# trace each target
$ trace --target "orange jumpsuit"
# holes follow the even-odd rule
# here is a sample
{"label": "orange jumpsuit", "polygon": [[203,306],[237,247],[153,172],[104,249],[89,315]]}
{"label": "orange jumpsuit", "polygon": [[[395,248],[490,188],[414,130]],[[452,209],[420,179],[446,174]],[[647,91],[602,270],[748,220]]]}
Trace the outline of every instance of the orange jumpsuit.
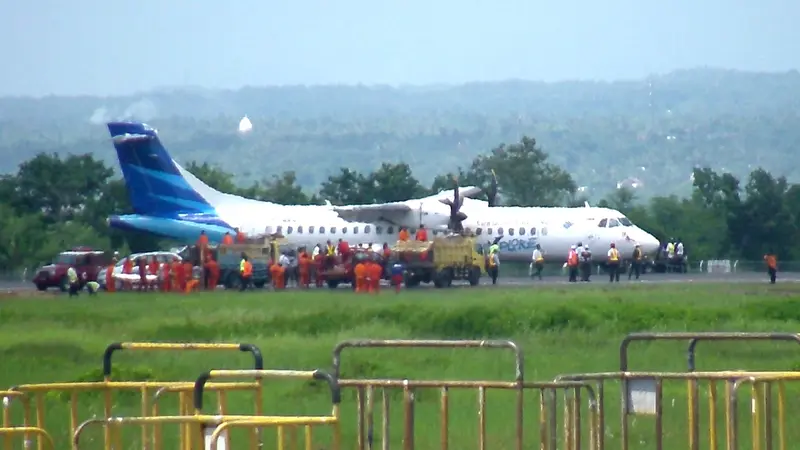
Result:
{"label": "orange jumpsuit", "polygon": [[370,291],[377,293],[380,291],[380,283],[382,272],[382,266],[376,262],[371,262],[368,266],[370,277],[371,283],[370,287]]}
{"label": "orange jumpsuit", "polygon": [[405,229],[403,229],[399,232],[398,239],[401,241],[408,241],[410,237],[410,236],[409,232]]}
{"label": "orange jumpsuit", "polygon": [[206,261],[205,267],[208,271],[208,275],[207,282],[208,290],[215,290],[219,282],[220,271],[218,263],[212,258],[214,257],[209,256]]}
{"label": "orange jumpsuit", "polygon": [[[122,274],[132,274],[133,264],[133,262],[129,259],[131,258],[126,258],[126,259],[123,264]],[[126,281],[123,283],[123,287],[125,290],[129,290],[133,287],[132,286],[130,281]]]}
{"label": "orange jumpsuit", "polygon": [[[160,265],[156,257],[153,257],[148,267],[148,274],[149,274],[157,276],[159,275],[159,269]],[[156,281],[149,286],[150,287],[154,289],[156,285],[157,281]]]}
{"label": "orange jumpsuit", "polygon": [[357,263],[354,268],[354,273],[357,293],[362,293],[367,291],[367,283],[366,285],[367,277],[367,269],[365,263]]}
{"label": "orange jumpsuit", "polygon": [[169,262],[165,262],[161,269],[161,292],[170,292],[172,284],[171,273],[172,264]]}
{"label": "orange jumpsuit", "polygon": [[176,260],[172,264],[171,272],[172,274],[172,279],[171,292],[181,292],[185,284],[185,272],[184,267],[182,263]]}
{"label": "orange jumpsuit", "polygon": [[311,261],[307,254],[304,253],[300,255],[298,263],[299,282],[300,286],[304,288],[308,288],[310,283],[310,271]]}
{"label": "orange jumpsuit", "polygon": [[322,270],[322,263],[325,257],[322,253],[319,253],[315,258],[314,256],[313,267],[316,287],[323,287],[323,278],[321,274]]}
{"label": "orange jumpsuit", "polygon": [[223,238],[223,239],[222,243],[225,245],[229,245],[234,243],[233,236],[229,235],[231,234],[226,234]]}
{"label": "orange jumpsuit", "polygon": [[428,241],[427,230],[422,228],[417,230],[415,238],[418,241]]}
{"label": "orange jumpsuit", "polygon": [[283,289],[285,286],[285,269],[277,263],[273,263],[270,268],[270,273],[272,281],[273,287],[276,289]]}
{"label": "orange jumpsuit", "polygon": [[185,260],[183,264],[183,269],[185,278],[185,282],[181,286],[181,290],[185,292],[189,292],[197,287],[198,281],[193,278],[193,264]]}
{"label": "orange jumpsuit", "polygon": [[116,288],[115,281],[113,277],[115,265],[111,264],[107,267],[105,276],[106,290],[108,292],[115,292]]}

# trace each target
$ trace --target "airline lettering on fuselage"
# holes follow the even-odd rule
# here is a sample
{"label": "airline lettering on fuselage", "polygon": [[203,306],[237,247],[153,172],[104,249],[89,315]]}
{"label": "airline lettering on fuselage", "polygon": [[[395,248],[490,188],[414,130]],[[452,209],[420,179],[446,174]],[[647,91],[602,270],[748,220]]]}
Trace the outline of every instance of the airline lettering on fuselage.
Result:
{"label": "airline lettering on fuselage", "polygon": [[502,241],[498,243],[501,252],[517,252],[532,251],[535,247],[537,243],[537,238],[533,237],[528,238],[512,239]]}

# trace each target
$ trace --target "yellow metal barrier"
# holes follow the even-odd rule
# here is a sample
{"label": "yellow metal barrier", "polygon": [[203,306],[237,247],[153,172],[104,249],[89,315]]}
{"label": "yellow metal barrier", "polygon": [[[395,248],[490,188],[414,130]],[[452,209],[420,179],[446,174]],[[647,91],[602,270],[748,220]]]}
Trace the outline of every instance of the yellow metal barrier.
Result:
{"label": "yellow metal barrier", "polygon": [[[557,377],[555,381],[577,381],[594,383],[598,402],[601,406],[599,413],[599,429],[605,431],[600,434],[599,450],[605,449],[606,431],[612,436],[619,436],[622,450],[628,450],[633,434],[640,438],[633,448],[640,448],[642,443],[654,440],[657,449],[668,448],[686,448],[690,450],[700,450],[700,422],[705,422],[708,426],[706,437],[710,449],[717,449],[722,435],[729,450],[733,450],[734,409],[735,405],[734,388],[737,381],[753,377],[760,379],[779,378],[784,379],[800,379],[800,374],[793,372],[767,372],[721,371],[717,372],[618,372],[564,375]],[[605,400],[608,381],[619,381],[621,401],[619,430],[606,430],[605,421],[607,413],[603,407]],[[684,397],[687,407],[686,414],[678,419],[682,426],[675,430],[664,430],[665,404],[669,409],[677,407],[676,397]],[[685,392],[676,394],[672,390],[668,391],[673,398],[668,402],[664,397],[665,384],[674,381],[687,381]],[[697,383],[705,383],[707,387],[707,397],[705,401],[708,408],[708,417],[701,416],[700,400],[697,396]],[[719,408],[719,384],[724,384],[724,409]],[[641,419],[634,426],[630,420],[630,416]],[[643,427],[649,424],[654,428],[648,433]],[[645,417],[653,418],[651,424]]]}
{"label": "yellow metal barrier", "polygon": [[[2,400],[2,421],[0,428],[4,429],[19,426],[14,424],[12,418],[11,409],[16,402],[22,405],[22,427],[29,427],[31,416],[30,404],[27,398],[22,393],[14,391],[0,391],[0,397]],[[12,434],[7,432],[4,436],[4,450],[12,450]],[[27,440],[27,436],[24,438]]]}
{"label": "yellow metal barrier", "polygon": [[[734,449],[749,448],[753,450],[773,450],[774,442],[777,433],[778,450],[787,450],[787,443],[793,443],[792,448],[797,446],[796,437],[792,440],[787,434],[788,430],[786,420],[786,416],[793,416],[800,411],[795,410],[789,412],[786,400],[786,382],[800,382],[800,373],[792,373],[768,374],[756,374],[739,379],[733,383],[729,415],[732,419],[728,433],[729,448]],[[745,439],[740,438],[745,428],[740,427],[740,418],[742,410],[739,406],[739,388],[749,384],[747,404],[742,406],[748,407],[745,415],[750,419],[751,446],[747,448]],[[774,425],[777,418],[777,426]]]}
{"label": "yellow metal barrier", "polygon": [[[530,383],[524,381],[523,353],[518,345],[512,341],[498,340],[347,340],[336,345],[333,352],[334,374],[338,376],[341,370],[341,354],[347,348],[366,348],[491,349],[509,350],[514,354],[513,381],[466,380],[462,381],[444,380],[339,379],[342,389],[355,389],[357,424],[357,449],[375,448],[375,397],[380,395],[380,446],[388,450],[392,439],[390,421],[392,416],[391,399],[394,393],[402,397],[400,414],[403,419],[401,438],[404,450],[412,450],[415,446],[415,412],[425,406],[418,399],[433,391],[438,391],[439,438],[438,446],[443,450],[451,449],[451,431],[449,426],[452,404],[458,400],[453,397],[454,391],[471,391],[477,395],[476,438],[477,448],[515,448],[520,450],[526,447],[523,424],[533,422],[533,417],[537,417],[539,425],[539,447],[544,450],[562,448],[573,450],[585,448],[596,449],[600,439],[598,435],[598,410],[593,388],[589,383],[573,382]],[[487,395],[503,396],[503,392],[514,395],[508,402],[513,404],[511,417],[515,431],[513,435],[490,436],[491,432],[487,427],[488,419]],[[525,408],[525,391],[536,395],[535,408]],[[559,433],[558,415],[559,397],[563,406],[563,432]],[[584,421],[582,401],[583,394],[588,401],[588,420]],[[425,443],[424,447],[432,447],[434,443]]]}
{"label": "yellow metal barrier", "polygon": [[0,436],[3,436],[5,440],[14,436],[15,435],[22,435],[25,442],[23,447],[28,449],[29,435],[36,435],[38,441],[46,444],[45,448],[52,450],[55,448],[53,439],[46,431],[37,427],[21,426],[19,427],[4,427],[0,428]]}
{"label": "yellow metal barrier", "polygon": [[[81,436],[88,427],[95,424],[102,425],[108,430],[108,441],[104,442],[106,450],[123,448],[118,427],[125,425],[138,425],[142,426],[170,424],[182,424],[180,448],[184,450],[199,449],[206,439],[205,449],[216,448],[225,428],[217,429],[221,424],[242,422],[242,426],[255,429],[271,427],[277,429],[278,439],[277,448],[285,449],[284,429],[303,426],[307,437],[312,435],[311,427],[323,425],[332,426],[334,439],[330,448],[338,450],[340,442],[338,411],[341,398],[338,384],[332,376],[321,371],[269,370],[214,370],[201,375],[194,384],[193,393],[195,415],[141,417],[123,417],[88,420],[79,425],[73,436],[73,449],[79,449]],[[207,382],[214,378],[242,378],[245,377],[261,379],[274,378],[291,378],[326,381],[331,391],[332,409],[331,414],[322,416],[284,416],[208,415],[202,414],[204,391],[213,385]],[[253,432],[249,448],[254,450],[261,447]],[[311,441],[307,441],[305,447],[309,446]]]}

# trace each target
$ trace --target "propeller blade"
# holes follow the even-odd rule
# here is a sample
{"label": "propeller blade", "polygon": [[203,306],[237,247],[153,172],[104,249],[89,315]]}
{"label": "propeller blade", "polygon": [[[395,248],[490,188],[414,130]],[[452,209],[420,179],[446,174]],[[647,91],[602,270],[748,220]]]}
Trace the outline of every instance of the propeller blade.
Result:
{"label": "propeller blade", "polygon": [[491,207],[496,206],[497,201],[498,187],[498,183],[495,171],[496,170],[492,169],[492,177],[490,186],[489,191],[487,196],[488,206]]}

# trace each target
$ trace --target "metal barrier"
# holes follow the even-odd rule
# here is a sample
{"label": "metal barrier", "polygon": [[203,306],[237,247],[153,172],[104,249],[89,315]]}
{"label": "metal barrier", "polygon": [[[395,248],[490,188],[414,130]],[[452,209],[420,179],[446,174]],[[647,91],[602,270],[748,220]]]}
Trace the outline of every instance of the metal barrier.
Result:
{"label": "metal barrier", "polygon": [[[543,450],[557,449],[560,443],[568,450],[581,449],[584,442],[588,441],[590,449],[596,449],[599,441],[597,430],[598,411],[593,388],[589,383],[577,382],[528,383],[524,381],[524,364],[522,352],[517,344],[511,341],[488,340],[484,341],[424,340],[349,340],[337,344],[333,352],[333,373],[338,376],[341,369],[341,352],[347,348],[483,348],[512,350],[515,356],[513,381],[496,381],[476,380],[472,381],[389,379],[340,379],[339,384],[344,389],[351,388],[356,391],[357,437],[357,449],[375,448],[375,403],[376,391],[380,391],[380,445],[383,450],[389,450],[392,438],[390,426],[392,414],[392,393],[401,393],[402,443],[404,450],[412,450],[415,445],[415,416],[420,403],[418,399],[430,390],[437,390],[439,394],[438,410],[439,420],[439,447],[443,450],[451,449],[449,425],[453,390],[473,390],[477,395],[477,448],[485,450],[489,441],[487,430],[487,391],[504,391],[516,394],[513,418],[515,429],[514,436],[503,441],[501,445],[494,441],[488,448],[505,448],[513,446],[518,450],[524,447],[523,429],[525,406],[524,391],[537,391],[540,446]],[[559,395],[564,401],[563,434],[559,437],[557,417]],[[582,420],[582,393],[588,400],[588,426]]]}
{"label": "metal barrier", "polygon": [[[285,427],[305,427],[306,438],[312,436],[312,427],[326,425],[333,426],[333,450],[338,450],[340,443],[338,415],[341,396],[338,384],[332,376],[325,372],[319,371],[269,370],[214,370],[201,375],[193,385],[194,414],[171,416],[139,417],[113,417],[102,419],[90,419],[79,425],[73,436],[73,449],[79,450],[81,436],[90,425],[103,425],[110,433],[110,441],[105,442],[105,450],[122,448],[118,427],[125,425],[137,425],[141,426],[171,424],[181,424],[180,446],[182,450],[198,449],[204,441],[206,450],[215,449],[222,442],[229,449],[227,436],[222,440],[226,428],[232,426],[240,426],[255,429],[272,427],[276,429],[278,434],[278,448],[285,449],[284,432]],[[330,415],[316,416],[208,415],[202,414],[204,392],[211,385],[208,381],[214,378],[240,378],[251,377],[259,379],[272,378],[289,378],[326,381],[331,391],[332,410]],[[249,449],[259,449],[260,444],[253,433]],[[305,447],[310,449],[311,442],[307,441]],[[229,423],[227,427],[218,427]]]}
{"label": "metal barrier", "polygon": [[771,333],[749,332],[660,332],[658,333],[631,333],[624,337],[620,345],[620,363],[619,370],[623,372],[629,370],[628,357],[628,348],[632,342],[641,341],[658,341],[669,340],[676,341],[681,340],[688,341],[687,354],[687,369],[690,373],[696,370],[696,346],[701,341],[788,341],[800,344],[800,333]]}
{"label": "metal barrier", "polygon": [[[112,416],[114,391],[136,391],[140,392],[141,415],[146,416],[151,413],[150,398],[151,392],[166,387],[176,389],[179,393],[179,403],[187,415],[191,410],[191,400],[189,393],[194,384],[185,381],[167,382],[112,381],[112,355],[119,350],[156,351],[217,350],[247,352],[253,354],[255,368],[263,368],[263,358],[259,349],[252,344],[176,343],[150,343],[130,342],[128,343],[112,343],[105,350],[103,356],[103,381],[95,382],[71,382],[21,385],[11,388],[12,392],[20,393],[33,398],[35,426],[45,430],[45,395],[54,392],[69,394],[70,435],[74,433],[79,423],[78,393],[89,391],[103,392],[103,413],[106,418]],[[215,385],[213,389],[219,391],[232,390],[254,390],[256,414],[261,414],[261,382],[250,383],[224,383]],[[142,426],[142,444],[144,449],[149,449],[148,426]],[[153,438],[154,443],[160,441],[160,430],[155,428]],[[43,450],[43,442],[39,439],[37,449]],[[110,445],[108,432],[106,432],[106,444]],[[24,415],[30,416],[30,408]]]}
{"label": "metal barrier", "polygon": [[[786,392],[785,383],[792,381],[796,382],[800,381],[800,373],[756,374],[739,379],[733,383],[729,416],[731,421],[728,433],[729,449],[740,449],[745,442],[740,436],[739,417],[739,387],[750,384],[749,397],[749,410],[751,438],[751,450],[773,450],[774,446],[774,438],[777,430],[778,450],[785,450],[790,439],[787,435],[787,428],[786,417],[792,412],[797,413],[798,411],[787,411]],[[777,415],[777,428],[773,422]],[[773,410],[777,403],[777,411]],[[777,390],[777,396],[772,395]]]}
{"label": "metal barrier", "polygon": [[18,427],[0,427],[0,434],[8,447],[5,448],[11,448],[11,438],[15,435],[23,435],[24,441],[25,439],[24,448],[29,448],[29,435],[36,435],[39,442],[47,443],[45,448],[54,450],[55,446],[52,437],[43,429],[37,427],[23,426]]}
{"label": "metal barrier", "polygon": [[[643,440],[646,432],[641,427],[646,420],[640,420],[636,425],[631,424],[630,417],[652,417],[653,433],[649,439],[655,440],[655,449],[672,448],[685,448],[696,450],[700,449],[700,426],[701,418],[699,400],[695,383],[707,383],[707,396],[708,418],[704,421],[708,424],[707,437],[710,449],[717,449],[720,433],[726,437],[727,449],[734,450],[733,417],[735,412],[734,385],[739,380],[754,377],[758,379],[779,378],[784,379],[800,379],[800,374],[793,372],[761,372],[722,371],[718,372],[615,372],[561,375],[555,381],[578,381],[595,383],[597,402],[601,405],[598,421],[600,439],[598,449],[604,450],[607,431],[605,427],[606,411],[603,407],[606,394],[606,381],[620,381],[621,388],[620,428],[618,433],[612,430],[607,433],[612,436],[619,435],[622,450],[627,450],[630,445],[631,436],[635,434]],[[668,403],[664,399],[664,384],[671,381],[693,381],[695,384],[687,384],[686,394],[678,397],[685,397],[687,408],[686,422],[677,430],[664,430],[664,406]],[[718,386],[721,382],[725,384],[724,399],[725,409],[721,412],[718,406]],[[725,432],[719,433],[720,419],[724,415]],[[639,442],[634,448],[641,448],[644,442]],[[676,404],[676,397],[670,403],[673,408]],[[636,426],[636,430],[631,431],[631,426]],[[688,446],[685,440],[688,435]]]}

